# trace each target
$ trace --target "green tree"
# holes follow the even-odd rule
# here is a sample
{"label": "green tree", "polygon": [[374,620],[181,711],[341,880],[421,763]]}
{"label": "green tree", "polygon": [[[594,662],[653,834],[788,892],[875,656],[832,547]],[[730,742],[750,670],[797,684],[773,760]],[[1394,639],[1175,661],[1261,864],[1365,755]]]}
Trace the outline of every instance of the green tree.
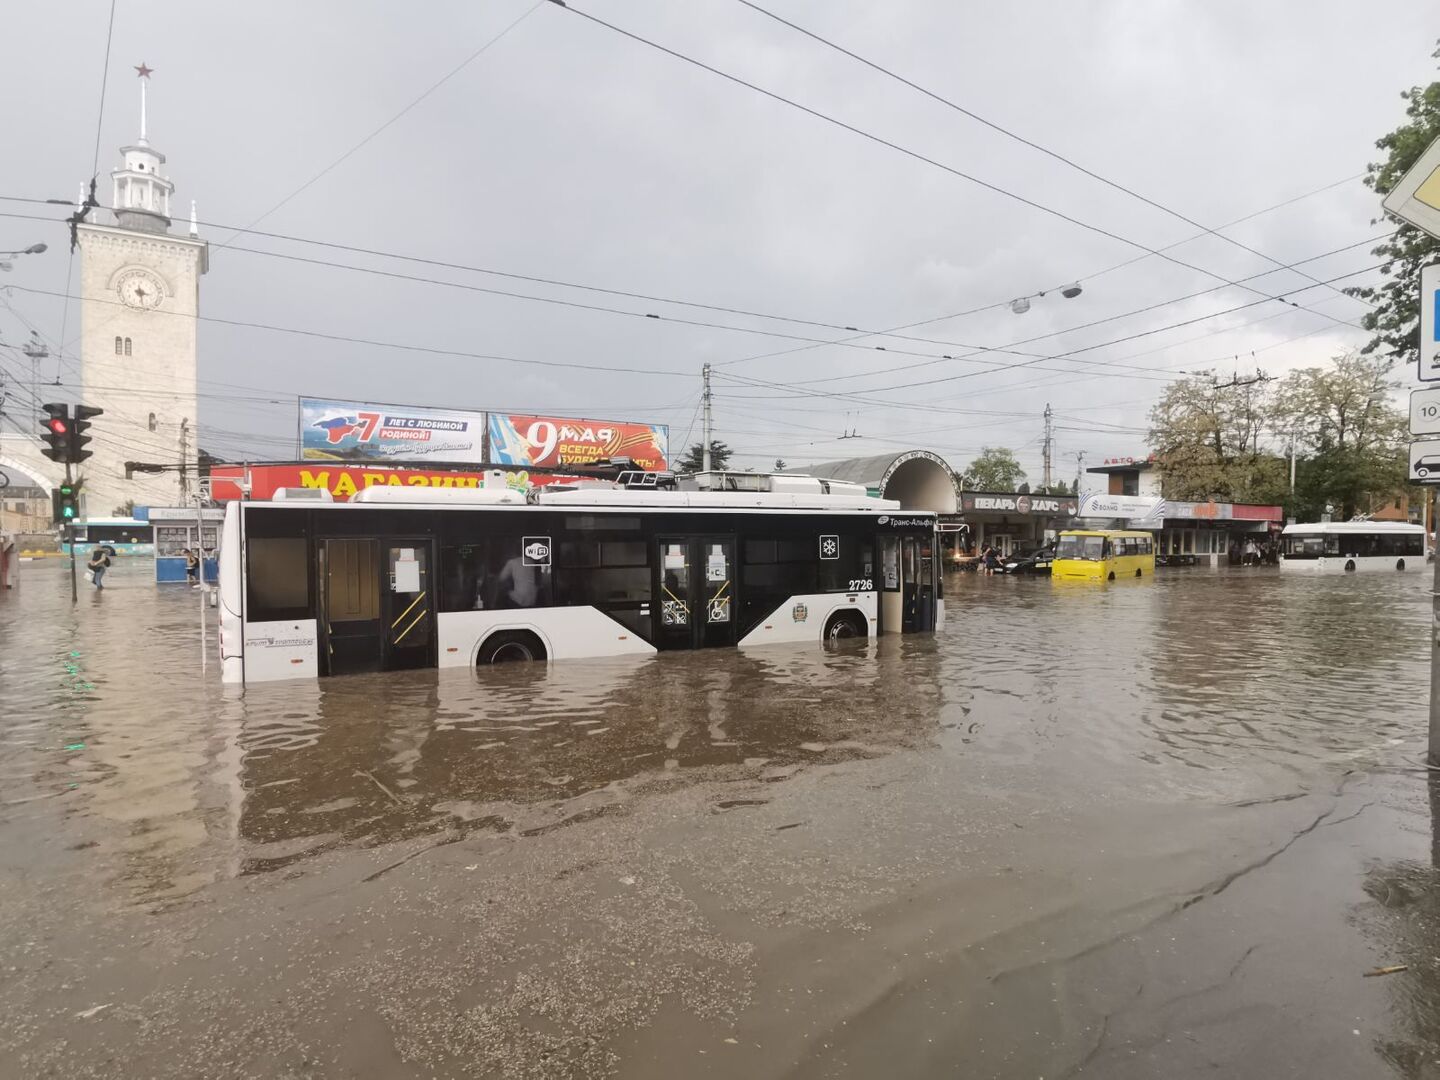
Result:
{"label": "green tree", "polygon": [[1025,480],[1024,472],[1011,450],[1001,447],[982,447],[980,453],[963,472],[962,483],[967,490],[1005,492],[1016,491]]}
{"label": "green tree", "polygon": [[1297,516],[1315,517],[1329,506],[1345,520],[1377,501],[1387,501],[1404,489],[1408,470],[1406,451],[1408,418],[1390,402],[1397,384],[1390,374],[1388,359],[1349,352],[1334,358],[1328,367],[1300,369],[1285,378],[1276,395],[1272,414],[1278,431],[1287,432],[1306,453],[1297,468]]}
{"label": "green tree", "polygon": [[[1364,315],[1363,326],[1375,334],[1363,351],[1388,353],[1400,363],[1415,363],[1418,344],[1419,270],[1440,258],[1440,241],[1409,224],[1399,223],[1395,233],[1372,252],[1386,260],[1380,269],[1386,280],[1380,285],[1348,288],[1347,292],[1376,306]],[[1423,87],[1413,87],[1400,95],[1406,102],[1407,122],[1375,142],[1387,158],[1369,165],[1364,183],[1381,196],[1389,193],[1432,141],[1440,136],[1440,80]],[[1431,55],[1440,60],[1440,47]]]}
{"label": "green tree", "polygon": [[[673,466],[674,472],[685,473],[699,473],[703,467],[703,444],[696,441]],[[711,468],[714,471],[724,470],[734,452],[721,440],[712,440],[710,444]]]}
{"label": "green tree", "polygon": [[1199,376],[1171,382],[1151,413],[1150,445],[1155,452],[1165,498],[1187,501],[1256,501],[1256,492],[1271,487],[1278,465],[1277,455],[1261,448],[1261,438],[1267,429],[1272,400],[1264,381],[1221,383]]}
{"label": "green tree", "polygon": [[787,464],[782,458],[777,458],[774,463],[773,471],[777,473],[783,472],[787,469]]}

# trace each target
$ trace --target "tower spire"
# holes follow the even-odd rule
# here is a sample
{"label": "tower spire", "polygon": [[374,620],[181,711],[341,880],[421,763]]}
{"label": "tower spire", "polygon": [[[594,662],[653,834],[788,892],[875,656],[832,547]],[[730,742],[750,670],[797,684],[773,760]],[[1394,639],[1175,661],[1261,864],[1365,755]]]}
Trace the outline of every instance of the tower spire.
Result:
{"label": "tower spire", "polygon": [[141,65],[135,67],[140,83],[140,130],[139,141],[141,145],[147,145],[147,86],[152,70],[142,61]]}

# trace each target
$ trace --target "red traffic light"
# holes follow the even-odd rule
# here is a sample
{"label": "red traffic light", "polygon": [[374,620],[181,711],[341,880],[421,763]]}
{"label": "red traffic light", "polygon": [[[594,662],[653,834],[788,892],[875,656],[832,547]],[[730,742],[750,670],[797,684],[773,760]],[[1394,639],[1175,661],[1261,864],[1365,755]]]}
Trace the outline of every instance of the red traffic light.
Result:
{"label": "red traffic light", "polygon": [[68,427],[64,420],[57,418],[53,418],[45,422],[46,426],[53,432],[58,435],[63,435],[67,433]]}

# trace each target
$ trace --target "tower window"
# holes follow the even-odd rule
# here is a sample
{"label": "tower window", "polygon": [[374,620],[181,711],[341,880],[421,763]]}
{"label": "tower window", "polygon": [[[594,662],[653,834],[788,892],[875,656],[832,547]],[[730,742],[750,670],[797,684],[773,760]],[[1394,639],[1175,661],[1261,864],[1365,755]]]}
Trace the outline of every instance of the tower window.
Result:
{"label": "tower window", "polygon": [[154,412],[150,412],[148,418],[148,430],[151,432],[155,432],[158,427],[157,417]]}
{"label": "tower window", "polygon": [[118,335],[114,340],[115,355],[122,355],[122,338]]}
{"label": "tower window", "polygon": [[126,356],[132,356],[132,343],[130,337],[125,337],[123,343],[123,354]]}

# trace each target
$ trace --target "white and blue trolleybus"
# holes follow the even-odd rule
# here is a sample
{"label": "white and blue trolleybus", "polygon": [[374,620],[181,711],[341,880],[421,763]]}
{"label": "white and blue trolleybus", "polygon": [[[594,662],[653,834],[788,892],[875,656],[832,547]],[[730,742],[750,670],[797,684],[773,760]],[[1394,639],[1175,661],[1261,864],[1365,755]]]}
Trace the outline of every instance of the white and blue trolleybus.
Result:
{"label": "white and blue trolleybus", "polygon": [[1351,521],[1286,525],[1281,536],[1281,566],[1283,570],[1317,572],[1351,572],[1367,570],[1405,571],[1423,569],[1425,562],[1425,529],[1420,525],[1396,522]]}
{"label": "white and blue trolleybus", "polygon": [[506,661],[654,654],[658,650],[800,642],[936,630],[944,619],[934,513],[902,510],[897,502],[868,497],[861,486],[808,477],[707,474],[680,488],[662,474],[626,473],[616,482],[555,486],[529,496],[509,489],[497,470],[477,489],[371,487],[342,504],[323,491],[282,490],[272,501],[229,503],[223,525],[219,571],[220,649],[225,682],[252,682],[402,669],[480,665]]}

